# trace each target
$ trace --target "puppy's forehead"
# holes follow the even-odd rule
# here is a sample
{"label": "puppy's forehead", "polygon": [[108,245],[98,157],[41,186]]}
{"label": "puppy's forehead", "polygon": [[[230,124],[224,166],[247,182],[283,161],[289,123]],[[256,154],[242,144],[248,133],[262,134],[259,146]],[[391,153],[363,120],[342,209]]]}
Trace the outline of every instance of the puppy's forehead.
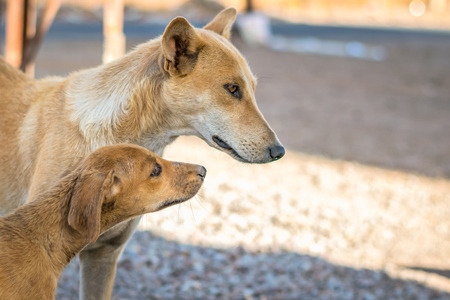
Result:
{"label": "puppy's forehead", "polygon": [[112,146],[109,150],[109,158],[113,160],[118,159],[116,160],[129,159],[131,160],[136,159],[143,159],[147,157],[148,155],[147,151],[143,149],[136,147],[132,145],[117,145],[116,147]]}
{"label": "puppy's forehead", "polygon": [[124,163],[130,165],[149,165],[149,164],[153,165],[156,161],[156,155],[148,150],[140,147],[134,147],[130,145],[128,148],[128,146],[123,148],[119,156],[118,161],[120,161],[120,163]]}
{"label": "puppy's forehead", "polygon": [[148,164],[152,164],[152,165],[156,163],[156,157],[152,155],[147,155],[144,160],[144,162]]}
{"label": "puppy's forehead", "polygon": [[144,148],[131,145],[114,145],[98,149],[92,154],[88,160],[93,167],[95,166],[99,169],[112,168],[115,166],[117,166],[128,169],[132,167],[137,164],[153,164],[156,160],[156,155]]}

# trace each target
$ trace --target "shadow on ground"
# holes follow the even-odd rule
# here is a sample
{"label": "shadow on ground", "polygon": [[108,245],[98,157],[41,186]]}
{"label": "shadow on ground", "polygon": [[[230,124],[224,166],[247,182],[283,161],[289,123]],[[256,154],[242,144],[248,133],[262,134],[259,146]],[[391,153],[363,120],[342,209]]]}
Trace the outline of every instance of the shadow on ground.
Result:
{"label": "shadow on ground", "polygon": [[412,270],[420,271],[428,273],[432,273],[440,276],[445,277],[450,279],[450,270],[442,269],[429,268],[421,267],[412,267],[410,266],[405,268]]}
{"label": "shadow on ground", "polygon": [[[430,288],[421,283],[392,278],[384,271],[351,268],[333,264],[323,259],[298,253],[281,251],[265,253],[251,252],[241,247],[225,249],[188,245],[170,241],[146,231],[138,231],[129,242],[120,261],[116,278],[113,299],[403,299],[450,299],[450,294]],[[57,299],[74,299],[78,292],[78,278],[79,261],[74,260],[60,278]]]}

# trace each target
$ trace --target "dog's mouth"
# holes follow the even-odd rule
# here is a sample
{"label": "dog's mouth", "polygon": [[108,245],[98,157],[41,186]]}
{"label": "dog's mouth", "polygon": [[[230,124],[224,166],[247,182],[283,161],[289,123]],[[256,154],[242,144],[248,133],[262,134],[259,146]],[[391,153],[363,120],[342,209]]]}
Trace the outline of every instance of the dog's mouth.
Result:
{"label": "dog's mouth", "polygon": [[242,162],[250,163],[249,162],[249,161],[245,159],[241,156],[227,143],[218,137],[219,136],[214,135],[213,137],[212,135],[212,139],[216,144],[218,146],[227,152],[234,158]]}

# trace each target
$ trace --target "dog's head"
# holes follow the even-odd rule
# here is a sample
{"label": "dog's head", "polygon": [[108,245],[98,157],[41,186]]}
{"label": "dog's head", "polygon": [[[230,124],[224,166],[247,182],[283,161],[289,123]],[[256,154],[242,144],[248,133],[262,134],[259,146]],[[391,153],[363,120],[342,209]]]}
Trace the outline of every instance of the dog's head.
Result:
{"label": "dog's head", "polygon": [[123,144],[100,148],[87,157],[82,164],[80,173],[74,187],[71,200],[68,221],[69,225],[83,235],[88,242],[94,242],[103,231],[127,219],[143,214],[160,210],[175,204],[183,202],[193,197],[199,190],[207,173],[204,167],[197,165],[167,161],[146,149],[140,146]]}
{"label": "dog's head", "polygon": [[230,31],[236,17],[236,11],[233,7],[220,12],[211,22],[201,29],[193,27],[186,19],[179,17],[172,20],[165,30],[161,42],[164,58],[164,69],[170,79],[164,83],[164,94],[165,100],[181,119],[190,126],[192,133],[200,137],[211,146],[227,153],[238,160],[250,163],[265,163],[277,160],[283,156],[285,151],[276,135],[265,120],[258,108],[255,99],[256,78],[252,73],[246,61],[236,48],[229,41]]}

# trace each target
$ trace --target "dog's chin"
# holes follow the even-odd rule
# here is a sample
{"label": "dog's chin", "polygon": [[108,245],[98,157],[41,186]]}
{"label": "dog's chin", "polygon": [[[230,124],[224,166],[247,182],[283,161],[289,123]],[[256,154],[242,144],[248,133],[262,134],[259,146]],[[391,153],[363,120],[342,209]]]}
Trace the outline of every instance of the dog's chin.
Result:
{"label": "dog's chin", "polygon": [[246,163],[254,163],[250,161],[245,159],[238,154],[233,148],[231,152],[228,152],[229,155],[235,159],[241,162]]}
{"label": "dog's chin", "polygon": [[254,163],[244,158],[240,155],[239,156],[238,152],[227,143],[221,139],[217,136],[212,136],[213,145],[215,148],[228,154],[235,159],[241,162],[246,163]]}
{"label": "dog's chin", "polygon": [[191,198],[182,198],[184,199],[180,199],[170,200],[166,201],[160,204],[155,211],[159,211],[174,205],[182,203],[186,201]]}

